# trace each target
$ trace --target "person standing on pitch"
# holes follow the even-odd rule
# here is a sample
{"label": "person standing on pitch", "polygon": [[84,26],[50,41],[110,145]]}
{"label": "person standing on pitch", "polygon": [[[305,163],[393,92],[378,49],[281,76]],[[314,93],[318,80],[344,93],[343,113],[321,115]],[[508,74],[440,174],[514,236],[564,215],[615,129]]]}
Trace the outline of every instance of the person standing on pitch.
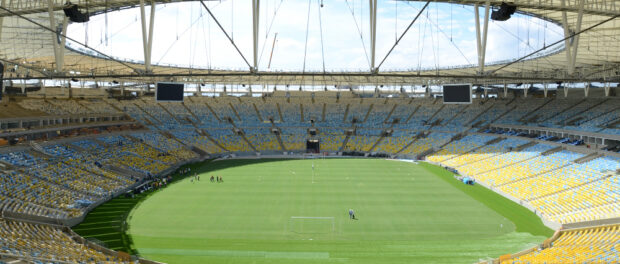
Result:
{"label": "person standing on pitch", "polygon": [[356,220],[355,219],[355,214],[353,210],[354,209],[349,209],[349,213],[350,219]]}

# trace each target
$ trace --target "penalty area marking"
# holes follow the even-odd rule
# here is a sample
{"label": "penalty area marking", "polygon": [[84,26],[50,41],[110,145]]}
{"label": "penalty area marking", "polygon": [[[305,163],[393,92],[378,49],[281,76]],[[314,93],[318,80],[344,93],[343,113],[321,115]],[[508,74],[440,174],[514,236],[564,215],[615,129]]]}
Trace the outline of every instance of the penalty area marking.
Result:
{"label": "penalty area marking", "polygon": [[335,217],[331,216],[291,216],[287,225],[286,230],[290,232],[301,234],[309,235],[324,234],[331,233],[335,232],[336,228]]}

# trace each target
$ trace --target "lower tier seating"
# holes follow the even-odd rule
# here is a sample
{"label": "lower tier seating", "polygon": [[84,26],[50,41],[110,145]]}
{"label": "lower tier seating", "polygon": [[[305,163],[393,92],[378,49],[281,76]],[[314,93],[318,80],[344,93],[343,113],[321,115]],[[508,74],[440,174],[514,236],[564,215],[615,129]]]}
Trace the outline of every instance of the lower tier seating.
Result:
{"label": "lower tier seating", "polygon": [[70,235],[59,228],[43,225],[12,221],[7,220],[0,218],[0,254],[34,263],[127,263],[113,256],[105,254],[76,241]]}
{"label": "lower tier seating", "polygon": [[569,231],[562,232],[558,239],[552,242],[551,247],[532,252],[522,256],[509,260],[502,261],[502,264],[541,263],[618,263],[620,259],[620,225],[607,226]]}

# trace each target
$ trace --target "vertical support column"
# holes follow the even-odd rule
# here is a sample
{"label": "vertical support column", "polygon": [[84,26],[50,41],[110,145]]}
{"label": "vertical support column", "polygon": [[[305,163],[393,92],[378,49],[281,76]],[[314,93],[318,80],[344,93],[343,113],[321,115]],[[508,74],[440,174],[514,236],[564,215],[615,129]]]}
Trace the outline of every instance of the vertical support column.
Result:
{"label": "vertical support column", "polygon": [[[0,42],[1,40],[2,34],[3,22],[4,17],[0,17]],[[6,0],[1,0],[0,2],[0,6],[5,7],[6,5]]]}
{"label": "vertical support column", "polygon": [[610,91],[610,83],[605,83],[604,86],[605,97],[609,97]]}
{"label": "vertical support column", "polygon": [[55,69],[56,72],[60,72],[62,69],[62,64],[60,52],[60,46],[58,42],[58,36],[56,19],[54,13],[54,4],[53,0],[48,0],[48,12],[50,24],[50,28],[54,31],[51,34],[52,45],[54,53],[56,66]]}
{"label": "vertical support column", "polygon": [[151,66],[152,50],[153,37],[154,25],[154,19],[155,15],[156,7],[155,1],[151,1],[150,19],[149,24],[148,45],[148,59],[149,71]]}
{"label": "vertical support column", "polygon": [[61,41],[58,48],[58,57],[56,60],[57,71],[62,73],[64,66],[64,57],[65,53],[66,37],[68,25],[68,18],[67,16],[63,16],[62,29],[63,36],[60,36],[60,41]]}
{"label": "vertical support column", "polygon": [[[571,63],[569,71],[571,74],[574,73],[578,50],[579,45],[580,35],[576,35],[574,38],[573,42],[572,57]],[[585,1],[586,0],[580,0],[579,4],[579,8],[576,25],[576,32],[580,32],[581,31],[583,12]]]}
{"label": "vertical support column", "polygon": [[479,5],[475,3],[474,7],[476,31],[477,44],[478,64],[478,73],[483,75],[484,69],[487,39],[488,27],[489,16],[490,2],[491,1],[487,0],[485,4],[485,16],[484,21],[483,30],[484,31],[480,32]]}
{"label": "vertical support column", "polygon": [[586,83],[584,86],[584,94],[585,98],[587,98],[589,94],[590,87],[590,83]]}
{"label": "vertical support column", "polygon": [[568,84],[565,84],[563,88],[564,94],[565,99],[568,95]]}
{"label": "vertical support column", "polygon": [[256,72],[258,68],[258,49],[259,35],[258,37],[259,32],[259,28],[260,0],[252,0],[252,5],[253,27],[253,68],[252,66],[251,72]]}
{"label": "vertical support column", "polygon": [[142,32],[143,46],[144,56],[145,70],[150,73],[151,69],[151,60],[152,38],[154,26],[154,21],[155,11],[156,7],[155,2],[151,2],[151,5],[148,34],[147,32],[146,23],[145,5],[144,0],[140,0],[140,8],[141,20]]}
{"label": "vertical support column", "polygon": [[377,0],[369,0],[369,8],[370,14],[369,18],[370,22],[370,41],[371,57],[370,59],[371,63],[371,72],[376,72],[377,70],[375,66],[376,42],[376,28],[377,4]]}
{"label": "vertical support column", "polygon": [[546,83],[542,84],[544,85],[544,98],[547,98],[548,92],[548,84]]}
{"label": "vertical support column", "polygon": [[523,87],[524,91],[524,98],[527,98],[528,88],[527,89],[524,85]]}
{"label": "vertical support column", "polygon": [[[565,45],[567,64],[567,71],[570,76],[574,73],[576,60],[577,56],[577,51],[579,43],[579,34],[573,37],[571,43],[571,38],[567,38],[571,35],[569,28],[568,22],[567,15],[566,11],[562,11],[562,24],[564,32],[565,39]],[[585,0],[579,0],[579,10],[577,15],[577,19],[575,27],[575,32],[581,32],[581,27]],[[566,0],[561,0],[561,6],[565,7]]]}
{"label": "vertical support column", "polygon": [[508,84],[504,83],[503,90],[503,94],[504,96],[502,97],[507,98],[507,92],[508,94],[507,85]]}
{"label": "vertical support column", "polygon": [[125,94],[125,88],[124,81],[122,81],[121,80],[120,85],[121,96],[124,96]]}

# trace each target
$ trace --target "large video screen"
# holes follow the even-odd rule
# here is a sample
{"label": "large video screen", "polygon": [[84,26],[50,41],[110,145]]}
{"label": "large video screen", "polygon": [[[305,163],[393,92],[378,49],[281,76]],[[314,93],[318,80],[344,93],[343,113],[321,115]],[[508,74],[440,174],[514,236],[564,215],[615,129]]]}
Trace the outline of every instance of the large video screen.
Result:
{"label": "large video screen", "polygon": [[472,104],[472,95],[471,84],[451,84],[449,85],[443,85],[443,96],[444,104]]}
{"label": "large video screen", "polygon": [[184,96],[183,98],[184,92],[184,83],[157,83],[156,92],[156,101],[179,102],[183,102]]}

